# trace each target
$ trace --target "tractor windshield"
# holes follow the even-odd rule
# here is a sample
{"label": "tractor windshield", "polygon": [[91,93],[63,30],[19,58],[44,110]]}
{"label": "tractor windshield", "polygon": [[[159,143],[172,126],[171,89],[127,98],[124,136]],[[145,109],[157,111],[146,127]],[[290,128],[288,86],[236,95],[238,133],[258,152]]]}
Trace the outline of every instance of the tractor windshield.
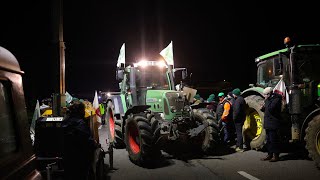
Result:
{"label": "tractor windshield", "polygon": [[159,90],[169,90],[169,85],[166,71],[168,70],[165,68],[160,68],[157,66],[148,66],[146,67],[145,67],[137,69],[136,77],[137,87],[140,88],[145,88]]}
{"label": "tractor windshield", "polygon": [[288,58],[284,56],[282,58],[282,65],[281,63],[282,68],[282,72],[280,72],[279,56],[273,56],[275,57],[271,57],[263,61],[258,64],[257,79],[257,84],[263,87],[265,87],[269,86],[273,87],[278,83],[282,76],[284,76],[284,79],[286,83],[288,75],[287,77],[288,72],[287,69],[288,62]]}

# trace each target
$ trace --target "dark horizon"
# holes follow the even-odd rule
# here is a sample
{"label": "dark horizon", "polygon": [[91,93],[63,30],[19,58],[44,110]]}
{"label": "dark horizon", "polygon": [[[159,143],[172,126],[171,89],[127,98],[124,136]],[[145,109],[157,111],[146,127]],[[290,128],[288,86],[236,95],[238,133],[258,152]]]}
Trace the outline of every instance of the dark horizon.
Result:
{"label": "dark horizon", "polygon": [[[155,56],[173,40],[175,67],[186,67],[196,80],[217,82],[225,80],[231,83],[234,88],[238,87],[242,90],[248,87],[248,83],[255,83],[256,69],[255,58],[261,55],[284,48],[283,39],[289,35],[294,41],[300,44],[306,43],[311,44],[320,43],[320,29],[316,24],[318,15],[317,6],[311,3],[293,3],[289,1],[280,3],[265,2],[255,3],[226,2],[210,3],[205,1],[191,2],[178,1],[174,2],[168,1],[106,2],[102,1],[82,2],[73,0],[64,2],[64,33],[66,68],[66,89],[70,94],[87,96],[92,93],[92,100],[95,90],[114,91],[118,89],[118,83],[115,79],[116,64],[121,44],[126,43],[126,61],[134,61],[143,56]],[[52,10],[52,3],[39,1],[33,2],[15,2],[10,1],[3,5],[5,11],[1,12],[3,19],[1,31],[0,45],[13,53],[19,61],[21,69],[26,73],[23,75],[25,95],[28,102],[49,97],[55,92],[59,93],[59,79],[57,51],[58,45],[54,40],[54,36]]]}

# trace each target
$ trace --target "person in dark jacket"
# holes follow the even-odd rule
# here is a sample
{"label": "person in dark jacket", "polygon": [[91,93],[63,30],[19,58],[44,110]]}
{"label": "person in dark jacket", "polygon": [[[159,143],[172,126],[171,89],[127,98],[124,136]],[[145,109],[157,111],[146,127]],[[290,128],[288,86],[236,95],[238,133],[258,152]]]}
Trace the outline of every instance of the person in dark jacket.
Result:
{"label": "person in dark jacket", "polygon": [[97,147],[97,143],[92,137],[90,129],[88,125],[84,120],[85,114],[85,106],[82,102],[78,101],[73,101],[71,105],[69,106],[66,118],[62,121],[62,125],[64,136],[63,164],[64,170],[64,179],[69,180],[77,179],[86,180],[88,179],[89,172],[92,162],[93,152]]}
{"label": "person in dark jacket", "polygon": [[230,91],[229,93],[228,91],[227,98],[231,103],[233,105],[235,101],[235,100],[233,96],[232,91]]}
{"label": "person in dark jacket", "polygon": [[243,140],[242,129],[246,116],[245,111],[245,107],[246,103],[244,99],[241,95],[241,92],[239,88],[237,88],[232,91],[233,97],[234,95],[235,101],[233,107],[233,118],[235,125],[237,137],[236,147],[236,151],[238,152],[242,152],[244,151]]}
{"label": "person in dark jacket", "polygon": [[279,160],[280,148],[280,139],[279,132],[280,126],[281,112],[282,98],[281,94],[273,93],[273,89],[270,87],[268,87],[264,89],[263,93],[265,97],[265,101],[264,106],[260,109],[265,112],[264,113],[264,128],[266,131],[267,139],[267,143],[268,155],[260,160],[265,161],[269,160],[271,162],[275,162]]}

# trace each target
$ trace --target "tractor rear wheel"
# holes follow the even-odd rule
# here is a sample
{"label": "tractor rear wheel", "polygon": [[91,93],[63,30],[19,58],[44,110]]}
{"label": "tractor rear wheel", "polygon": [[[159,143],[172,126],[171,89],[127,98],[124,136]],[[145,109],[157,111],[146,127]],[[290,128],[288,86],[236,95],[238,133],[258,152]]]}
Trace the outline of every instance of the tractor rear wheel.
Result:
{"label": "tractor rear wheel", "polygon": [[141,166],[146,166],[150,163],[154,156],[155,151],[153,145],[153,134],[150,123],[146,118],[145,116],[139,115],[135,115],[131,117],[129,117],[126,121],[125,132],[125,136],[126,148],[128,152],[130,160],[135,164]]}
{"label": "tractor rear wheel", "polygon": [[119,149],[124,148],[125,148],[125,144],[123,139],[122,120],[123,119],[117,119],[114,113],[114,106],[111,100],[107,103],[106,114],[106,120],[109,125],[108,129],[110,132],[110,139],[111,137],[115,148]]}
{"label": "tractor rear wheel", "polygon": [[197,144],[200,143],[201,150],[205,153],[209,153],[212,152],[217,145],[219,140],[219,135],[218,126],[215,120],[212,115],[208,112],[195,109],[193,113],[195,121],[200,125],[204,124],[208,124],[208,127],[206,128],[196,137],[195,138],[193,142]]}
{"label": "tractor rear wheel", "polygon": [[111,136],[109,137],[108,137],[111,143],[112,142],[113,142],[115,138],[115,120],[114,111],[114,107],[111,101],[110,100],[107,104],[106,119],[107,119],[108,131],[109,131],[108,136]]}
{"label": "tractor rear wheel", "polygon": [[318,168],[320,169],[320,115],[317,115],[310,121],[307,128],[306,129],[306,134],[304,139],[306,142],[306,149],[308,150],[310,158],[312,158]]}
{"label": "tractor rear wheel", "polygon": [[246,119],[244,123],[243,129],[243,133],[245,140],[246,141],[250,141],[250,145],[251,149],[254,149],[259,150],[263,148],[265,144],[266,138],[266,133],[263,127],[264,121],[264,113],[260,110],[263,105],[264,99],[260,96],[255,95],[251,95],[247,97],[246,96],[245,100],[248,106],[246,109]]}

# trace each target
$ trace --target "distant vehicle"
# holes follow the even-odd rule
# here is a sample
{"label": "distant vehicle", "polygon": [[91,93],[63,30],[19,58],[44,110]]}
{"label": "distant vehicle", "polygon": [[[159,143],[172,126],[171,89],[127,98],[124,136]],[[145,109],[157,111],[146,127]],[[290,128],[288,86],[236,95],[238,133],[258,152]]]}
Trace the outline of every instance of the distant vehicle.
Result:
{"label": "distant vehicle", "polygon": [[[263,88],[270,86],[274,87],[282,80],[288,92],[289,100],[288,104],[284,106],[282,112],[281,133],[282,139],[286,142],[297,142],[307,148],[310,157],[315,161],[316,166],[320,168],[320,72],[318,68],[320,67],[320,44],[296,45],[290,46],[290,39],[286,37],[285,42],[287,48],[269,53],[256,58],[257,68],[257,81],[256,86],[243,91],[242,95],[245,99],[248,105],[244,133],[247,139],[251,141],[250,146],[254,149],[260,149],[265,145],[266,135],[263,125],[264,121],[263,117],[264,113],[260,109],[263,103],[264,99],[262,94]],[[287,92],[282,92],[284,96]],[[288,101],[284,99],[284,102]]]}
{"label": "distant vehicle", "polygon": [[1,129],[0,134],[0,179],[30,179],[34,180],[43,179],[40,173],[36,168],[36,157],[34,153],[30,136],[29,126],[25,102],[22,79],[23,71],[21,71],[19,63],[13,54],[3,47],[0,47],[0,125]]}

